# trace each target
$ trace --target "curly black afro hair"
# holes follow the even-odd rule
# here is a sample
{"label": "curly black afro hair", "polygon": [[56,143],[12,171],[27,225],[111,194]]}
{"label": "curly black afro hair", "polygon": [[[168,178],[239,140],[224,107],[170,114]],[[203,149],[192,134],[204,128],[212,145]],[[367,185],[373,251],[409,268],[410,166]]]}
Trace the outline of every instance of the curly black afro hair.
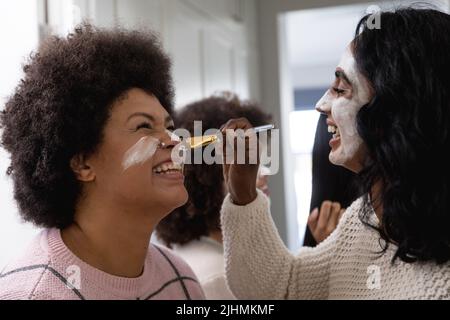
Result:
{"label": "curly black afro hair", "polygon": [[[185,185],[189,195],[189,201],[181,207],[174,210],[159,223],[156,230],[158,238],[170,247],[174,244],[184,244],[192,240],[198,239],[202,236],[208,236],[211,231],[220,230],[220,208],[225,197],[224,182],[221,164],[204,164],[184,165]],[[257,103],[249,101],[243,101],[233,94],[225,92],[202,100],[191,103],[176,113],[174,120],[177,127],[187,129],[192,136],[194,132],[194,121],[202,121],[202,130],[217,129],[229,119],[234,118],[246,117],[254,127],[270,123],[271,116],[263,112]]]}
{"label": "curly black afro hair", "polygon": [[64,228],[73,222],[76,204],[81,192],[81,187],[70,167],[70,161],[73,156],[79,154],[89,155],[94,152],[102,139],[102,133],[109,116],[112,104],[131,88],[139,88],[157,97],[166,110],[171,114],[173,103],[173,90],[170,70],[171,62],[164,52],[158,39],[152,32],[136,31],[128,31],[120,28],[106,30],[84,23],[65,38],[54,36],[46,40],[23,68],[25,75],[6,105],[0,119],[1,126],[3,130],[1,144],[11,155],[11,164],[8,171],[14,181],[14,195],[24,220],[32,222],[37,226]]}

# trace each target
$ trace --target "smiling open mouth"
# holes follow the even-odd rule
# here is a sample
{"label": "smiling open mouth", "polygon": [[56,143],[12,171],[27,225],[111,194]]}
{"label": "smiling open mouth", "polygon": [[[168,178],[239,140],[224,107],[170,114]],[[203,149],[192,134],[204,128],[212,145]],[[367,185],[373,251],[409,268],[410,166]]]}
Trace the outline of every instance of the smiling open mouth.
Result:
{"label": "smiling open mouth", "polygon": [[328,132],[333,134],[333,139],[336,139],[340,137],[340,132],[338,127],[333,125],[328,125]]}
{"label": "smiling open mouth", "polygon": [[159,174],[163,174],[177,173],[181,173],[183,172],[183,168],[181,164],[176,163],[172,162],[167,162],[153,168],[153,173]]}

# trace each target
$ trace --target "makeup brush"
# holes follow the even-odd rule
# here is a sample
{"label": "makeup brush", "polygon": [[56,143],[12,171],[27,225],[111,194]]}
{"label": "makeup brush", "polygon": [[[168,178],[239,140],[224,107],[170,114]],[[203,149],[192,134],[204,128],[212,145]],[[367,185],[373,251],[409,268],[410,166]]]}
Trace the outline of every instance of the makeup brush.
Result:
{"label": "makeup brush", "polygon": [[[219,139],[218,135],[204,135],[206,136],[201,136],[193,137],[189,138],[186,140],[191,149],[193,149],[201,147],[206,146],[219,140]],[[256,134],[257,133],[258,133],[270,130],[274,128],[274,124],[267,124],[269,125],[264,125],[252,128]]]}

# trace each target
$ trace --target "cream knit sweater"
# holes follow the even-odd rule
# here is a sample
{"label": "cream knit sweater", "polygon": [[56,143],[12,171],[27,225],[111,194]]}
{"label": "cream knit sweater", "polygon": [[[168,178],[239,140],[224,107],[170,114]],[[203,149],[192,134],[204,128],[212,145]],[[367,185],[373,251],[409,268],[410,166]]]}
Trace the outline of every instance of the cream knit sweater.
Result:
{"label": "cream knit sweater", "polygon": [[[390,263],[396,248],[392,244],[384,254],[379,254],[381,247],[378,233],[363,225],[357,216],[362,207],[362,199],[358,199],[347,209],[335,231],[324,241],[314,248],[303,247],[295,257],[287,250],[277,232],[269,211],[267,197],[259,191],[256,200],[245,206],[233,205],[228,195],[224,201],[221,214],[228,285],[238,299],[450,299],[450,263],[439,265],[432,263],[405,263],[397,259],[394,265]],[[372,224],[377,224],[378,220],[373,210],[370,214]]]}

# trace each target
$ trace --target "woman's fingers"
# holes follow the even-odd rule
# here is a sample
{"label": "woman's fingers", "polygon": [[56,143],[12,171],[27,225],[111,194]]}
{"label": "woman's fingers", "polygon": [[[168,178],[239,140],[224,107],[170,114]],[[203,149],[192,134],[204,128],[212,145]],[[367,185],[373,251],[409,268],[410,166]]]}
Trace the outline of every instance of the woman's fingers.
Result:
{"label": "woman's fingers", "polygon": [[311,214],[308,219],[308,226],[310,229],[313,236],[317,243],[319,243],[326,239],[336,228],[339,222],[340,218],[345,211],[345,209],[342,209],[340,203],[326,200],[321,203],[320,212],[316,207]]}
{"label": "woman's fingers", "polygon": [[[245,135],[241,136],[237,136],[235,131],[240,129],[244,132],[253,127],[246,118],[240,118],[238,119],[231,119],[221,127],[221,131],[224,138],[224,147],[223,152],[224,160],[223,171],[226,184],[232,200],[236,204],[241,205],[245,205],[253,201],[257,197],[256,186],[256,180],[258,169],[257,161],[251,161],[250,150],[247,139],[250,139]],[[246,143],[238,146],[237,141],[239,138],[241,143]],[[244,150],[239,150],[239,147],[244,147]]]}
{"label": "woman's fingers", "polygon": [[316,229],[318,221],[319,213],[319,209],[317,208],[315,208],[311,213],[308,218],[308,223],[307,221],[308,227],[309,227],[311,231]]}
{"label": "woman's fingers", "polygon": [[340,203],[336,202],[333,202],[332,205],[329,220],[329,222],[327,226],[327,233],[332,233],[336,227],[338,223],[339,219],[339,215],[341,210],[341,206]]}
{"label": "woman's fingers", "polygon": [[256,133],[252,131],[252,124],[245,118],[229,119],[220,129],[223,139],[223,153],[225,162],[230,163],[233,159],[233,163],[242,164],[255,164],[259,161],[258,146],[258,142]]}
{"label": "woman's fingers", "polygon": [[220,129],[222,132],[228,129],[232,130],[241,129],[247,130],[248,129],[252,128],[252,126],[248,119],[244,118],[239,118],[235,119],[231,119],[226,122]]}
{"label": "woman's fingers", "polygon": [[321,233],[324,233],[327,229],[328,221],[331,213],[332,203],[331,201],[323,201],[321,206],[318,223],[317,227]]}

